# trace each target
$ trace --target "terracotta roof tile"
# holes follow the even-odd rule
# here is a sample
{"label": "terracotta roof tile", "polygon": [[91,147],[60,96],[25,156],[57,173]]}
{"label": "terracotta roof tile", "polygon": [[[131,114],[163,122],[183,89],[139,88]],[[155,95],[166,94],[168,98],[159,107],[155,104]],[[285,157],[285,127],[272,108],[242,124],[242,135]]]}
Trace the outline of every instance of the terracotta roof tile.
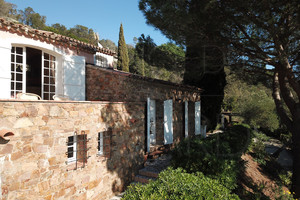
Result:
{"label": "terracotta roof tile", "polygon": [[65,46],[65,45],[72,48],[78,48],[83,50],[89,52],[93,53],[98,52],[114,56],[116,53],[110,50],[103,48],[74,39],[69,37],[54,33],[55,32],[46,31],[42,30],[34,29],[29,26],[8,21],[4,18],[0,18],[0,30],[2,30],[7,31],[13,33],[17,33],[26,37],[38,39],[42,41],[46,41],[53,44],[59,44]]}

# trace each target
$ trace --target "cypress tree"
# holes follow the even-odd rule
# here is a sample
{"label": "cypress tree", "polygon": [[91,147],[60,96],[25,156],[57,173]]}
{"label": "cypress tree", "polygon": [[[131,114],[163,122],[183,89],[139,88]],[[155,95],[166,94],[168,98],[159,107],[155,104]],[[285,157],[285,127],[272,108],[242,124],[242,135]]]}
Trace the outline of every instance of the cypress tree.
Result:
{"label": "cypress tree", "polygon": [[122,24],[121,22],[119,34],[118,49],[118,56],[117,69],[127,72],[129,72],[129,61],[128,52],[126,44],[124,37],[123,28]]}

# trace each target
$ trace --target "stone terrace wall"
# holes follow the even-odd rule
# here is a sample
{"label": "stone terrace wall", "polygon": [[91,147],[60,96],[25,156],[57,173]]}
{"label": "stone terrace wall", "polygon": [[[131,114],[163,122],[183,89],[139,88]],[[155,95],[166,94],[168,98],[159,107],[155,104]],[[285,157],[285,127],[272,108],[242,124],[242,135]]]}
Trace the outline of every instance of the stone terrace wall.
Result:
{"label": "stone terrace wall", "polygon": [[194,102],[200,100],[200,91],[194,87],[190,87],[157,80],[134,75],[128,73],[106,69],[88,65],[86,69],[86,94],[87,100],[116,101],[141,102],[146,102],[148,97],[156,101],[156,142],[158,145],[162,145],[164,136],[163,117],[164,109],[163,104],[164,100],[173,99],[173,132],[174,144],[184,138],[184,101],[189,101],[189,135],[194,135]]}
{"label": "stone terrace wall", "polygon": [[182,85],[169,83],[169,82],[152,79],[139,76],[128,73],[106,69],[89,65],[86,68],[86,99],[92,101],[96,100],[107,101],[113,101],[146,102],[147,98],[149,97],[156,100],[163,100],[172,99],[175,101],[191,101],[195,102],[200,100],[200,91],[194,87],[190,87]]}
{"label": "stone terrace wall", "polygon": [[[108,199],[116,192],[121,191],[127,184],[131,182],[134,175],[143,162],[143,158],[145,147],[145,126],[144,122],[145,104],[137,102],[133,103],[77,102],[64,102],[44,101],[32,102],[10,101],[0,101],[0,129],[8,129],[14,133],[9,142],[0,138],[0,199],[56,199],[87,199],[91,200]],[[72,164],[66,164],[67,158],[67,137],[73,135],[75,131],[80,132],[84,130],[88,138],[92,138],[87,143],[89,157],[85,167],[74,170]],[[110,138],[110,157],[97,156],[98,132],[107,130],[112,127]]]}

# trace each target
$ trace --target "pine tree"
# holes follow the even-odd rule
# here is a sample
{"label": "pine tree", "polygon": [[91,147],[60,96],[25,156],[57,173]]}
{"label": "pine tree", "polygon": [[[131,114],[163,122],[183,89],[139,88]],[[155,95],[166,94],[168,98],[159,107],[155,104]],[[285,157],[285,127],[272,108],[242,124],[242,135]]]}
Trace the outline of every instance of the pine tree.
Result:
{"label": "pine tree", "polygon": [[126,44],[124,37],[123,28],[122,23],[120,26],[119,36],[118,47],[118,56],[117,69],[127,72],[129,72],[129,61],[128,52]]}

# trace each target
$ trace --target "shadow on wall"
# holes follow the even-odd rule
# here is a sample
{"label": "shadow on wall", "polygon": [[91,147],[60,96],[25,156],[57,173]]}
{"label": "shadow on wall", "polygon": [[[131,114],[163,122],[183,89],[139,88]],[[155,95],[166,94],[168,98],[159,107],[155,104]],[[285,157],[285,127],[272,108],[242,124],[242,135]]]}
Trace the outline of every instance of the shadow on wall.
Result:
{"label": "shadow on wall", "polygon": [[102,116],[102,122],[109,125],[107,132],[104,137],[103,150],[104,148],[104,155],[108,161],[106,162],[108,171],[117,173],[119,180],[115,180],[112,185],[112,191],[115,193],[122,192],[133,180],[135,175],[141,167],[144,161],[145,141],[145,103],[139,103],[135,102],[133,103],[111,103],[109,104],[101,110]]}

